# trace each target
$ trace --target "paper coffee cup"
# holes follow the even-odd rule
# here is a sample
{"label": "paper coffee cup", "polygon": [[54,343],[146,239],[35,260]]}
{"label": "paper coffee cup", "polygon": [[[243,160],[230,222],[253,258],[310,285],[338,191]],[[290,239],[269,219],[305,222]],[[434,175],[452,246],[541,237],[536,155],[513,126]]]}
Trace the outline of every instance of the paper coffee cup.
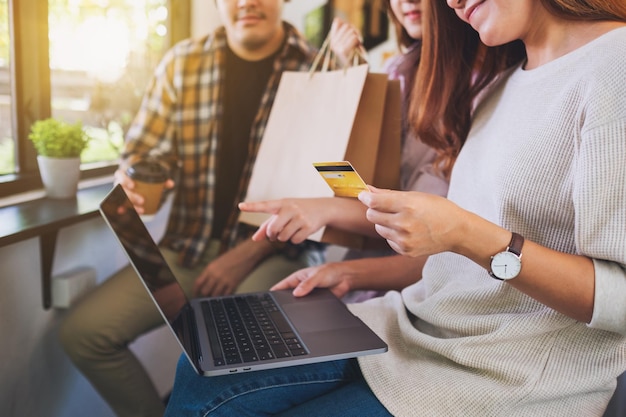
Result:
{"label": "paper coffee cup", "polygon": [[143,160],[134,164],[128,168],[126,173],[135,183],[134,191],[144,197],[144,215],[152,215],[156,213],[160,206],[165,182],[168,176],[166,168],[156,161]]}

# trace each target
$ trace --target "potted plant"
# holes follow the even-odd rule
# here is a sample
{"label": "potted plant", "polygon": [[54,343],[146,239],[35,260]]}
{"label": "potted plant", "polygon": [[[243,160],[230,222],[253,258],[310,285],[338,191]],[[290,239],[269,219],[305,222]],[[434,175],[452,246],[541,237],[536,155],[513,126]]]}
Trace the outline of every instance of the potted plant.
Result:
{"label": "potted plant", "polygon": [[53,118],[48,118],[34,123],[31,127],[29,138],[32,142],[38,154],[37,159],[41,177],[48,197],[53,198],[71,198],[75,196],[80,174],[80,155],[87,145],[90,138],[83,129],[81,122],[72,124]]}

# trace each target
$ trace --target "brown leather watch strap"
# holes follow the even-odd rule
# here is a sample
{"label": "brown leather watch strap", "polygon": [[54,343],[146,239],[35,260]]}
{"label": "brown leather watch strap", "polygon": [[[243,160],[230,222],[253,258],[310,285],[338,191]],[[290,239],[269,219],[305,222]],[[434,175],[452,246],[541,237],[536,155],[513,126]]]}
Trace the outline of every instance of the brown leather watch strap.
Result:
{"label": "brown leather watch strap", "polygon": [[524,237],[516,232],[512,232],[512,237],[508,247],[507,250],[513,253],[519,257],[521,257],[521,252],[524,242]]}

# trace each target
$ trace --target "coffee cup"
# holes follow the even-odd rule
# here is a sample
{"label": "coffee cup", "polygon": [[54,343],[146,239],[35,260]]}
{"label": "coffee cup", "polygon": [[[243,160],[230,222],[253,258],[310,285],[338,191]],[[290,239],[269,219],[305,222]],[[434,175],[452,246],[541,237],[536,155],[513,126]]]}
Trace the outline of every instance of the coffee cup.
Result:
{"label": "coffee cup", "polygon": [[163,165],[156,161],[152,160],[140,160],[132,165],[127,169],[126,173],[135,183],[135,187],[133,191],[144,197],[144,216],[150,216],[155,214],[158,210],[160,206],[165,183],[168,177],[168,171]]}

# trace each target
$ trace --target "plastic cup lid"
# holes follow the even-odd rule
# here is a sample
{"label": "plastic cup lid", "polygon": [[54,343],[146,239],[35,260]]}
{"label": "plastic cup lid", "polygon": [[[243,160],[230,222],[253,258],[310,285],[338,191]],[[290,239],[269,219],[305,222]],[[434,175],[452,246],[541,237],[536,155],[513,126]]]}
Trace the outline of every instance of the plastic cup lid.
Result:
{"label": "plastic cup lid", "polygon": [[165,167],[159,163],[154,161],[149,161],[143,160],[134,164],[127,169],[127,174],[130,178],[141,181],[157,183],[166,181],[167,177],[167,171]]}

